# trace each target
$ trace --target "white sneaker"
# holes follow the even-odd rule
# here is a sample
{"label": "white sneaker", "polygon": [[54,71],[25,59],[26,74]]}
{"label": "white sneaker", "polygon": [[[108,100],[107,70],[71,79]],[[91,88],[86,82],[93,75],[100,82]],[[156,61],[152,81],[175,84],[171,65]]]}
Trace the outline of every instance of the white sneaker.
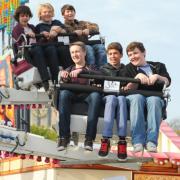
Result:
{"label": "white sneaker", "polygon": [[149,141],[146,145],[146,148],[148,152],[157,152],[157,147],[154,143]]}
{"label": "white sneaker", "polygon": [[93,151],[93,141],[91,140],[86,139],[84,143],[84,149],[89,151]]}
{"label": "white sneaker", "polygon": [[134,144],[133,146],[134,150],[135,153],[140,152],[144,151],[143,150],[143,145],[139,143],[138,144]]}
{"label": "white sneaker", "polygon": [[68,138],[61,138],[59,139],[58,140],[57,149],[58,151],[62,151],[66,149],[70,142],[70,139]]}

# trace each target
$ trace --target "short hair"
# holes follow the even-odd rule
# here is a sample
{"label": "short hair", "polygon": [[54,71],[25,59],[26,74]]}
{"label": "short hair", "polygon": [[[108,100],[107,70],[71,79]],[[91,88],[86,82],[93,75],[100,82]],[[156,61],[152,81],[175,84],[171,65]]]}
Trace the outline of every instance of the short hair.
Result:
{"label": "short hair", "polygon": [[69,48],[70,48],[75,45],[80,46],[85,53],[86,51],[86,46],[83,42],[79,41],[75,41],[77,42],[70,43]]}
{"label": "short hair", "polygon": [[75,12],[76,12],[74,7],[73,6],[69,4],[66,4],[62,6],[61,10],[61,14],[64,15],[65,10],[71,10]]}
{"label": "short hair", "polygon": [[109,50],[113,49],[118,50],[120,54],[123,54],[123,49],[121,44],[117,42],[114,42],[110,43],[107,47],[107,51],[106,49],[107,54]]}
{"label": "short hair", "polygon": [[135,42],[132,42],[128,45],[126,49],[126,51],[127,55],[129,51],[133,51],[136,47],[137,48],[143,53],[145,52],[145,48],[143,44],[144,43],[133,41]]}
{"label": "short hair", "polygon": [[40,21],[41,19],[41,12],[43,8],[46,8],[51,10],[53,17],[54,15],[54,7],[49,3],[43,3],[45,4],[40,4],[38,11],[38,16]]}
{"label": "short hair", "polygon": [[25,5],[22,5],[18,7],[17,8],[15,11],[14,15],[14,19],[18,22],[19,22],[19,18],[20,14],[24,14],[29,15],[30,18],[33,16],[31,11],[29,7]]}

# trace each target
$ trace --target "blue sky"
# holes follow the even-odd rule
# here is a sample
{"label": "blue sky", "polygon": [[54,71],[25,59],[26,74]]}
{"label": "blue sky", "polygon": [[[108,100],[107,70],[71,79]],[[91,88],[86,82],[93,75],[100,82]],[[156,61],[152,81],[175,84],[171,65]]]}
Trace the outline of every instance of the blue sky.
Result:
{"label": "blue sky", "polygon": [[[73,5],[76,9],[76,17],[80,20],[87,20],[99,24],[101,33],[106,39],[106,45],[113,41],[119,41],[125,49],[128,43],[132,41],[140,41],[144,43],[147,54],[147,60],[158,61],[164,62],[172,78],[172,83],[170,88],[171,100],[168,106],[168,120],[180,117],[180,112],[178,107],[180,99],[180,84],[178,78],[180,78],[180,44],[178,40],[180,40],[180,13],[179,9],[180,5],[180,0],[153,0],[149,1],[143,0],[77,0],[38,0],[34,1],[30,0],[29,6],[30,6],[34,15],[31,21],[34,25],[38,22],[37,13],[37,8],[40,3],[50,2],[55,8],[55,19],[63,20],[61,16],[60,9],[63,5],[68,3]],[[129,62],[124,50],[123,61],[125,64]]]}

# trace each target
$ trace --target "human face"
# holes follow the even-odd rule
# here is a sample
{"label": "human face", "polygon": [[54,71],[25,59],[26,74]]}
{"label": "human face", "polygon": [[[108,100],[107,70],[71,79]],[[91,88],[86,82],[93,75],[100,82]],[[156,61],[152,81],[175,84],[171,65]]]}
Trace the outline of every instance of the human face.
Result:
{"label": "human face", "polygon": [[131,63],[135,66],[142,66],[146,64],[145,57],[145,52],[141,52],[138,48],[133,49],[135,50],[129,51],[128,52],[128,57]]}
{"label": "human face", "polygon": [[85,63],[85,59],[86,53],[81,47],[77,45],[74,45],[70,47],[70,51],[71,57],[73,61],[77,66],[77,64],[80,65],[84,65]]}
{"label": "human face", "polygon": [[27,26],[28,22],[30,18],[31,17],[27,14],[20,14],[19,17],[19,22],[23,27]]}
{"label": "human face", "polygon": [[73,10],[65,10],[63,16],[65,21],[73,21],[75,17],[75,11]]}
{"label": "human face", "polygon": [[113,66],[115,66],[119,65],[122,57],[122,55],[118,50],[114,49],[109,49],[107,53],[108,58],[108,62]]}
{"label": "human face", "polygon": [[53,13],[51,9],[49,8],[44,7],[44,8],[41,9],[40,15],[40,19],[45,22],[51,22],[52,21]]}

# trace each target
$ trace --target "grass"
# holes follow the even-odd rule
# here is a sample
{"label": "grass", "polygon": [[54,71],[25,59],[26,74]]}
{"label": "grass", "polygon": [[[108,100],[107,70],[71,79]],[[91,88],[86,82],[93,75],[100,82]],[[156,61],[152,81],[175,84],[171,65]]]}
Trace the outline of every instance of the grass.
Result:
{"label": "grass", "polygon": [[47,139],[51,140],[56,141],[57,137],[57,133],[53,130],[49,128],[43,127],[45,126],[40,126],[32,125],[30,129],[30,132],[34,134],[42,136]]}

